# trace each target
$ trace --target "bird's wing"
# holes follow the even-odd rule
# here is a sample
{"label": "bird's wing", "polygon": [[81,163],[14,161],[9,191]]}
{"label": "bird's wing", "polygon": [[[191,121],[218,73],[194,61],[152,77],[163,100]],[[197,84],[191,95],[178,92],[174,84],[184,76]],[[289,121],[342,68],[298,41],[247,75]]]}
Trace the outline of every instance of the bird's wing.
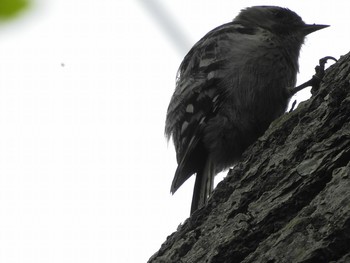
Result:
{"label": "bird's wing", "polygon": [[167,113],[165,133],[168,139],[172,136],[175,146],[177,154],[178,165],[170,192],[174,193],[191,175],[204,167],[206,162],[207,154],[201,139],[202,132],[208,120],[216,114],[225,100],[227,93],[230,80],[227,76],[228,68],[230,71],[234,70],[232,63],[236,55],[232,50],[232,46],[236,46],[244,51],[244,36],[251,37],[254,30],[232,22],[223,25],[211,31],[198,42],[188,53],[180,66],[178,73],[176,87],[174,94],[169,105]]}

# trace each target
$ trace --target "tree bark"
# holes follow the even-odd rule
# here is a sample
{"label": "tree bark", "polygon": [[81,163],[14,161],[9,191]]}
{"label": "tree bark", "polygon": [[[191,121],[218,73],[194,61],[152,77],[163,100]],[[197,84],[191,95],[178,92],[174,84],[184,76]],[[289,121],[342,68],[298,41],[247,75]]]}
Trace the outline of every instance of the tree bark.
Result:
{"label": "tree bark", "polygon": [[236,262],[304,262],[350,262],[350,52],[328,69],[320,87],[309,100],[300,104],[296,110],[283,116],[274,122],[262,137],[245,152],[242,158],[216,188],[207,205],[196,212],[179,227],[177,231],[170,235],[157,253],[148,260],[153,263],[186,262],[209,262],[213,263]]}

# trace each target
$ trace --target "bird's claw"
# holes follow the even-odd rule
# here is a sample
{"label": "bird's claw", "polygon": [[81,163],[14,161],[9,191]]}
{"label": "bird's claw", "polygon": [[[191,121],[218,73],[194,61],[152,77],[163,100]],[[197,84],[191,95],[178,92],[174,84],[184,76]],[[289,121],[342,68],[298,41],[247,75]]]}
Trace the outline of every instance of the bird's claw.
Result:
{"label": "bird's claw", "polygon": [[316,90],[318,90],[319,87],[325,74],[325,64],[326,64],[328,60],[332,60],[336,62],[338,60],[331,56],[327,56],[319,60],[319,65],[316,66],[315,69],[316,74],[314,75],[313,76],[311,80],[311,87],[312,85],[311,93],[314,94]]}
{"label": "bird's claw", "polygon": [[[328,60],[333,60],[337,63],[337,59],[334,59],[336,58],[329,56],[327,56],[319,60],[319,64],[315,68],[315,72],[316,72],[310,80],[290,90],[290,97],[291,97],[300,91],[307,87],[312,87],[311,92],[313,94],[318,90],[323,78],[325,74],[325,64],[326,64]],[[291,111],[294,109],[295,103],[293,103],[293,107],[292,107]]]}

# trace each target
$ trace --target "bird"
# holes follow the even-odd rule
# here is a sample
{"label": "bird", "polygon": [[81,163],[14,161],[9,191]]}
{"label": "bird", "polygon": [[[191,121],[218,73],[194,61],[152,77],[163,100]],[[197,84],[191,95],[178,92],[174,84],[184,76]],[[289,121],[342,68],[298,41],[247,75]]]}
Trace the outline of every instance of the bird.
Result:
{"label": "bird", "polygon": [[298,60],[301,47],[307,35],[329,26],[318,24],[306,24],[299,15],[287,8],[275,6],[254,6],[243,9],[232,21],[217,27],[210,31],[193,46],[184,58],[178,70],[176,78],[176,87],[169,104],[166,115],[165,128],[165,135],[168,141],[172,138],[175,148],[178,165],[171,186],[171,193],[174,194],[185,181],[193,175],[196,175],[191,207],[191,214],[206,204],[213,189],[214,178],[216,174],[234,165],[240,158],[245,150],[263,134],[274,120],[285,113],[296,83],[296,77],[299,70]]}

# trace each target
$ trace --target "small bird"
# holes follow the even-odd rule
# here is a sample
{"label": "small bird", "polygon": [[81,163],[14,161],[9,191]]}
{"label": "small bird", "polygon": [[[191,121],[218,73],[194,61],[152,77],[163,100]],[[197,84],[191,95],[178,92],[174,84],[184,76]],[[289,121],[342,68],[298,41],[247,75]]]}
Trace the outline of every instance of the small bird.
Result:
{"label": "small bird", "polygon": [[328,27],[328,25],[307,24],[294,12],[288,9],[275,6],[255,6],[242,10],[233,21],[219,26],[208,33],[194,45],[182,61],[177,74],[176,88],[167,110],[165,129],[165,134],[168,140],[172,137],[175,147],[178,166],[171,187],[171,193],[175,193],[180,186],[192,175],[196,174],[191,210],[191,214],[206,203],[213,188],[214,177],[219,172],[232,166],[241,156],[245,149],[260,137],[273,121],[285,112],[290,98],[294,93],[298,68],[298,59],[301,47],[306,36],[315,31]]}

